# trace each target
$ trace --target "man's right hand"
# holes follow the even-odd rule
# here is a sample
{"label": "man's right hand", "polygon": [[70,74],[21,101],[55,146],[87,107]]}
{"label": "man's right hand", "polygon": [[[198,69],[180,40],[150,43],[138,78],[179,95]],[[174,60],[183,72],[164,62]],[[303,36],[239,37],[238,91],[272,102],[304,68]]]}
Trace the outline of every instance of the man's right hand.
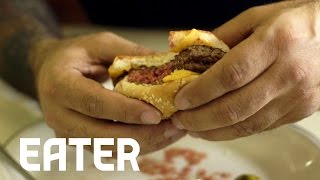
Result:
{"label": "man's right hand", "polygon": [[54,129],[57,135],[61,137],[89,137],[93,138],[104,137],[110,137],[114,138],[125,137],[134,138],[139,142],[142,153],[146,153],[154,151],[164,147],[174,142],[184,136],[186,132],[177,129],[169,122],[160,122],[160,112],[153,107],[143,102],[133,99],[131,99],[110,90],[105,89],[100,83],[108,78],[107,69],[107,65],[112,63],[115,56],[120,55],[143,55],[152,53],[152,51],[122,38],[114,34],[106,32],[78,37],[76,38],[64,40],[44,40],[38,43],[31,50],[29,59],[35,76],[38,94],[42,110],[49,126]]}

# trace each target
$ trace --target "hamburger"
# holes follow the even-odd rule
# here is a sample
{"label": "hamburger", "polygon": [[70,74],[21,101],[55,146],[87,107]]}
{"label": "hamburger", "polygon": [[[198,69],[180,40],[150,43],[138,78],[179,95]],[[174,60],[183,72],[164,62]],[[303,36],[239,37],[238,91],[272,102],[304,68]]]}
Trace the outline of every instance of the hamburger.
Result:
{"label": "hamburger", "polygon": [[115,87],[114,90],[128,97],[138,99],[146,102],[154,106],[162,112],[162,119],[167,119],[178,110],[174,104],[174,98],[178,91],[186,84],[194,80],[213,65],[225,55],[229,50],[228,46],[220,40],[213,34],[207,31],[192,29],[193,30],[179,31],[171,31],[169,34],[169,40],[170,52],[143,56],[117,56],[108,70],[111,78]]}

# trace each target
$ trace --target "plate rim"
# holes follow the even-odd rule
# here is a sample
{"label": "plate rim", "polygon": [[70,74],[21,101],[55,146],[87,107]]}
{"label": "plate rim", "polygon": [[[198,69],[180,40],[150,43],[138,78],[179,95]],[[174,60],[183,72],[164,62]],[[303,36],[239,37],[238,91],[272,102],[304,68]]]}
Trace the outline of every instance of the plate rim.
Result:
{"label": "plate rim", "polygon": [[289,128],[293,129],[302,135],[306,137],[320,150],[320,139],[317,135],[301,125],[297,124],[291,124],[290,123]]}

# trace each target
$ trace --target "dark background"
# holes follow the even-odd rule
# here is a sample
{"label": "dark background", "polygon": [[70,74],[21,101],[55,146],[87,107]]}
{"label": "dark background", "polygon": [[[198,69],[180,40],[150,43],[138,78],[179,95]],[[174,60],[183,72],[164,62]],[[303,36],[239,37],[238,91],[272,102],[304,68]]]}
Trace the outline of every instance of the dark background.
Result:
{"label": "dark background", "polygon": [[52,0],[47,0],[54,9],[60,21],[64,21],[74,22],[72,21],[90,22],[96,24],[103,25],[124,26],[150,28],[162,28],[179,29],[183,28],[187,29],[194,28],[205,29],[217,27],[246,9],[258,5],[266,4],[272,2],[272,0],[221,0],[217,1],[211,0],[176,1],[172,0],[129,0],[125,1],[121,0]]}

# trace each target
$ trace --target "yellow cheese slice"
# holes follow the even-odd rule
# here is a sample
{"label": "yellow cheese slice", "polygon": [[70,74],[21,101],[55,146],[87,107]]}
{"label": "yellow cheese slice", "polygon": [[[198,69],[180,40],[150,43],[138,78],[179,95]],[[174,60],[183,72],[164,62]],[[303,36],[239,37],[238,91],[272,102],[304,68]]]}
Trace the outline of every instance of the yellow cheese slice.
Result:
{"label": "yellow cheese slice", "polygon": [[187,77],[191,75],[198,75],[199,73],[194,72],[187,70],[175,70],[175,71],[171,73],[172,74],[166,76],[163,78],[163,82],[167,82],[181,79]]}

